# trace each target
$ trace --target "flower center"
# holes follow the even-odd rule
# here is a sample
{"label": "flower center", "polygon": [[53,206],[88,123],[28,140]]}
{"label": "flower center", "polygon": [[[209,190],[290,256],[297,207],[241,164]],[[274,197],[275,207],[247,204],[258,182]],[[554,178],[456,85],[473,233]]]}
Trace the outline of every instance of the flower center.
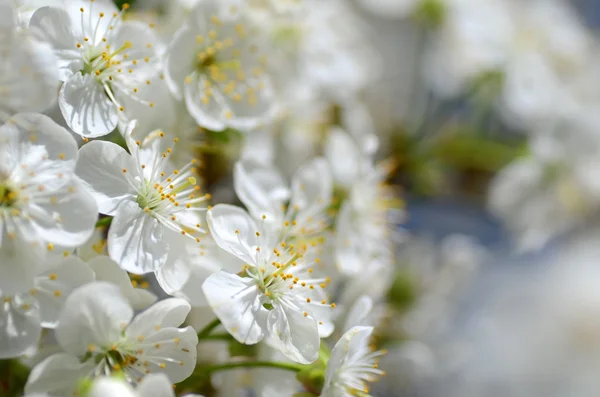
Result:
{"label": "flower center", "polygon": [[0,182],[0,207],[7,208],[13,207],[17,201],[19,196],[18,191],[11,186],[6,182]]}
{"label": "flower center", "polygon": [[[99,78],[103,78],[103,73],[108,72],[111,67],[120,65],[123,57],[124,60],[127,56],[126,51],[132,47],[132,43],[126,40],[123,45],[117,50],[110,52],[110,46],[106,45],[106,51],[102,51],[101,53],[99,47],[91,47],[86,51],[87,53],[85,57],[84,66],[80,73],[85,74],[93,74]],[[121,56],[118,56],[123,53],[126,53]],[[114,72],[114,70],[110,70],[110,72]]]}

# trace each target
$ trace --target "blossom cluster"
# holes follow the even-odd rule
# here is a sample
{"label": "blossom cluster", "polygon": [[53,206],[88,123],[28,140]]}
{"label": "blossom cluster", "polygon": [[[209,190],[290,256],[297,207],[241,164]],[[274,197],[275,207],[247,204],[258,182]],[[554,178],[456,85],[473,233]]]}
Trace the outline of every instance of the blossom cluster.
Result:
{"label": "blossom cluster", "polygon": [[[596,376],[599,349],[597,245],[600,186],[595,171],[600,169],[598,38],[568,0],[103,0],[0,0],[0,397],[159,397],[192,396],[331,397],[407,395],[544,395],[551,388],[556,395],[592,396],[600,391]],[[529,272],[521,262],[538,264]]]}

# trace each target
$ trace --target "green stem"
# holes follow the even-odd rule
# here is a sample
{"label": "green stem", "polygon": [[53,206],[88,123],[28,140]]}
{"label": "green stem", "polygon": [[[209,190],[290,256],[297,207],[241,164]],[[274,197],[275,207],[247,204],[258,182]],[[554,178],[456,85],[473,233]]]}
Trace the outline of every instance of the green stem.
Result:
{"label": "green stem", "polygon": [[213,321],[207,325],[201,330],[198,333],[198,339],[204,339],[217,327],[221,324],[221,322],[218,318]]}
{"label": "green stem", "polygon": [[298,372],[302,370],[303,366],[297,364],[281,362],[257,361],[247,361],[245,362],[237,362],[218,365],[211,366],[206,368],[205,370],[207,373],[211,373],[219,371],[240,368],[251,368],[255,367],[272,368]]}
{"label": "green stem", "polygon": [[218,334],[206,335],[201,338],[201,340],[233,340],[233,338],[230,334],[226,333],[222,333]]}
{"label": "green stem", "polygon": [[96,228],[101,227],[106,227],[110,225],[111,223],[113,218],[111,217],[103,217],[98,220],[95,225]]}

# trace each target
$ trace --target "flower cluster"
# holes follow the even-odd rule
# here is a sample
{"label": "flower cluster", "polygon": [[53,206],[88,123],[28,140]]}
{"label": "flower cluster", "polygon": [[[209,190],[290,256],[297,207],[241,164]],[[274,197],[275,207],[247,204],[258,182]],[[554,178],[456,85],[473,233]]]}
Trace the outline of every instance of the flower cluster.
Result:
{"label": "flower cluster", "polygon": [[[576,397],[597,396],[598,329],[593,263],[600,259],[594,244],[600,208],[600,166],[598,41],[571,1],[555,0],[129,0],[0,0],[0,397],[163,397],[196,396],[333,397],[405,395],[544,395],[543,390]],[[522,273],[523,283],[515,283],[511,271],[541,252],[552,252],[533,271]],[[489,263],[514,263],[499,270]],[[573,257],[573,276],[564,265]]]}

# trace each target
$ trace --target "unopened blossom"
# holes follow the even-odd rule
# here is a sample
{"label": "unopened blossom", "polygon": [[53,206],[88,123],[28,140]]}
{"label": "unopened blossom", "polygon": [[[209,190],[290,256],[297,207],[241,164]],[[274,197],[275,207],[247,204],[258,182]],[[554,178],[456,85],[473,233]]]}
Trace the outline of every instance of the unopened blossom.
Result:
{"label": "unopened blossom", "polygon": [[279,240],[278,236],[261,227],[241,208],[220,204],[208,211],[207,218],[213,237],[219,246],[245,262],[241,275],[228,273],[223,271],[210,275],[202,287],[206,298],[225,328],[240,342],[247,344],[256,344],[264,338],[266,342],[296,362],[309,363],[317,359],[320,343],[320,336],[328,336],[333,330],[329,317],[334,304],[329,302],[324,290],[330,279],[314,277],[313,264],[304,258],[303,248]]}
{"label": "unopened blossom", "polygon": [[141,274],[159,270],[167,261],[170,246],[177,243],[177,239],[188,238],[200,241],[199,235],[205,231],[200,224],[199,213],[205,211],[204,207],[197,206],[207,200],[208,196],[198,194],[199,189],[195,176],[195,159],[180,169],[176,169],[168,163],[173,150],[162,131],[157,130],[142,141],[134,141],[131,136],[132,124],[126,134],[126,139],[129,153],[117,144],[103,141],[94,141],[83,146],[79,153],[76,172],[92,189],[101,213],[114,216],[108,234],[108,255],[124,269],[133,273]]}
{"label": "unopened blossom", "polygon": [[[79,0],[67,3],[64,8],[52,7],[43,7],[37,10],[30,19],[30,30],[52,47],[56,56],[59,60],[59,78],[63,83],[58,96],[58,102],[62,114],[68,126],[75,132],[85,137],[95,137],[105,135],[114,130],[124,109],[119,97],[135,97],[141,85],[150,83],[156,72],[153,34],[149,26],[140,23],[123,20],[123,15],[129,7],[125,6],[119,11],[110,0],[97,0],[83,1]],[[148,106],[152,107],[154,103],[141,100]]]}
{"label": "unopened blossom", "polygon": [[0,5],[0,13],[4,16],[0,22],[0,72],[0,122],[19,112],[32,111],[42,111],[49,107],[56,96],[57,82],[57,66],[56,59],[48,45],[33,39],[32,35],[18,29],[15,12],[12,6],[12,2],[8,0],[1,0]]}
{"label": "unopened blossom", "polygon": [[69,297],[61,313],[55,333],[58,343],[65,352],[52,355],[37,365],[32,371],[25,388],[26,392],[48,392],[52,395],[70,395],[76,389],[79,379],[108,374],[114,371],[123,371],[129,380],[134,383],[140,382],[144,376],[153,373],[165,373],[173,384],[179,382],[191,375],[196,363],[196,353],[197,335],[192,327],[178,328],[185,319],[190,309],[189,304],[181,299],[173,298],[160,301],[134,318],[133,310],[116,285],[105,282],[95,282],[76,289]]}
{"label": "unopened blossom", "polygon": [[20,113],[9,119],[0,128],[0,293],[6,296],[32,289],[34,277],[43,272],[49,262],[45,257],[54,251],[62,254],[63,250],[84,243],[92,234],[97,216],[97,207],[93,198],[84,189],[80,181],[74,174],[77,145],[69,133],[46,116],[32,113]]}
{"label": "unopened blossom", "polygon": [[315,158],[299,167],[293,177],[289,188],[287,182],[274,167],[266,167],[250,161],[237,162],[234,169],[234,187],[239,198],[245,205],[254,219],[267,227],[271,227],[274,233],[278,233],[288,241],[295,239],[301,240],[317,236],[321,232],[329,225],[329,219],[326,211],[331,202],[333,187],[330,169],[324,158]]}
{"label": "unopened blossom", "polygon": [[243,6],[227,6],[216,0],[201,0],[192,11],[188,20],[175,35],[166,52],[166,80],[175,96],[184,100],[188,110],[200,126],[213,130],[220,131],[228,127],[244,130],[253,129],[265,122],[270,118],[274,109],[270,78],[268,72],[268,56],[254,28],[246,18]]}
{"label": "unopened blossom", "polygon": [[378,368],[378,360],[386,351],[373,351],[370,346],[370,339],[373,331],[373,327],[356,326],[347,331],[336,344],[333,349],[326,369],[325,384],[321,396],[326,397],[337,397],[368,396],[369,390],[368,382],[373,382],[386,373]]}
{"label": "unopened blossom", "polygon": [[12,295],[0,293],[0,357],[5,358],[17,357],[21,355],[29,348],[35,346],[38,341],[42,328],[53,328],[57,325],[60,311],[71,291],[78,287],[94,280],[94,273],[85,263],[73,256],[61,257],[53,260],[47,271],[36,276],[33,280],[34,287]]}

